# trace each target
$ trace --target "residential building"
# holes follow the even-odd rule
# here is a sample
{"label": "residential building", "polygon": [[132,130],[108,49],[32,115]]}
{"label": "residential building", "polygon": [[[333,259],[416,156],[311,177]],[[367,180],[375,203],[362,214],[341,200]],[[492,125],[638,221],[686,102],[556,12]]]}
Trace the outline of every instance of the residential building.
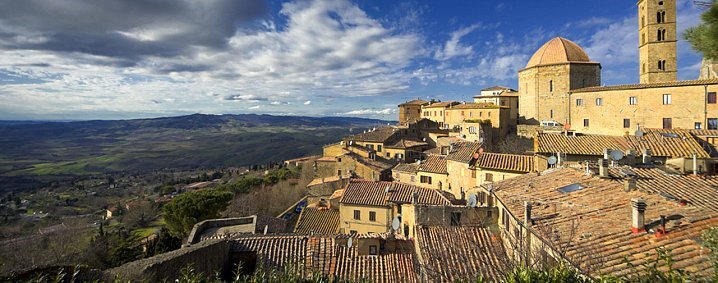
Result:
{"label": "residential building", "polygon": [[519,92],[511,88],[500,86],[489,87],[480,91],[480,95],[474,97],[474,103],[489,103],[500,106],[509,107],[509,122],[510,132],[514,132],[519,119]]}
{"label": "residential building", "polygon": [[474,162],[470,167],[472,174],[476,176],[476,185],[479,186],[508,179],[532,172],[541,172],[548,169],[547,159],[542,156],[496,153],[480,152]]}
{"label": "residential building", "polygon": [[399,109],[399,123],[404,124],[416,121],[422,118],[421,112],[422,110],[422,106],[429,104],[429,101],[419,100],[421,99],[415,99],[417,100],[412,100],[398,105]]}

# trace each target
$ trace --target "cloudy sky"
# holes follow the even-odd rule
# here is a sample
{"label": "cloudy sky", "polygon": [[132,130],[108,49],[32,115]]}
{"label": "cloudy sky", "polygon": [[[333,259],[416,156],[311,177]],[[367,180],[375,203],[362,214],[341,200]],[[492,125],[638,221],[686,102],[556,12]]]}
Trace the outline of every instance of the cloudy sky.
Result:
{"label": "cloudy sky", "polygon": [[[111,119],[168,116],[195,113],[221,114],[256,113],[320,116],[349,116],[396,119],[396,105],[413,97],[468,100],[482,88],[498,84],[516,88],[517,71],[524,67],[532,53],[546,41],[556,36],[566,37],[584,47],[592,60],[602,63],[604,84],[638,83],[638,43],[635,1],[617,0],[591,1],[544,0],[540,1],[402,1],[296,0],[286,1],[214,0],[0,0],[0,102],[0,119]],[[683,41],[679,41],[679,78],[697,79],[701,58]],[[700,11],[688,0],[678,0],[679,31],[699,23]]]}

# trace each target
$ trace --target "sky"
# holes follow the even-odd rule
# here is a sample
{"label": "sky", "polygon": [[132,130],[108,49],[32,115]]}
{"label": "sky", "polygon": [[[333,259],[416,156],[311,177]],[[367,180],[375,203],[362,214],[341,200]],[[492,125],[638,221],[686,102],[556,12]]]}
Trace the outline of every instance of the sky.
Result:
{"label": "sky", "polygon": [[[567,38],[583,47],[591,59],[602,64],[602,82],[606,85],[638,83],[638,38],[635,0],[580,1],[550,0],[477,1],[295,0],[288,1],[218,0],[0,0],[0,94],[0,120],[58,120],[125,119],[185,115],[194,113],[217,114],[262,114],[316,116],[349,116],[397,120],[397,104],[416,98],[469,101],[483,88],[500,85],[517,88],[517,71],[524,67],[533,53],[549,39],[559,36]],[[697,79],[702,58],[682,38],[678,43],[679,80]],[[700,23],[700,10],[689,0],[677,0],[679,33]]]}

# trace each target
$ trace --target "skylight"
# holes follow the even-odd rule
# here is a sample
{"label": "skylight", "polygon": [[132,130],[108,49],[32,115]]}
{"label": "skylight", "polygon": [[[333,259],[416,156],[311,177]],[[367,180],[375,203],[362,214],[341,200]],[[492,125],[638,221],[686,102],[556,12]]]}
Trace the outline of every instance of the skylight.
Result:
{"label": "skylight", "polygon": [[572,184],[558,188],[557,191],[558,191],[565,194],[576,191],[584,189],[585,187],[577,183],[573,183],[575,184]]}

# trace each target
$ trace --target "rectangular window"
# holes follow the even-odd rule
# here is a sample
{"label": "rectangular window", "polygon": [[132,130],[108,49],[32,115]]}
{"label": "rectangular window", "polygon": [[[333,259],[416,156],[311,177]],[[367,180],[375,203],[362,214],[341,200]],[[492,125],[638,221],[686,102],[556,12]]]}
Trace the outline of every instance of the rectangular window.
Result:
{"label": "rectangular window", "polygon": [[629,98],[629,105],[636,105],[637,103],[637,97],[633,96],[632,96],[630,97]]}
{"label": "rectangular window", "polygon": [[361,220],[361,214],[360,210],[354,210],[354,214],[353,216],[355,220]]}
{"label": "rectangular window", "polygon": [[702,129],[702,123],[700,122],[695,122],[694,124],[694,128],[699,130]]}
{"label": "rectangular window", "polygon": [[451,217],[450,215],[451,222],[451,226],[460,226],[461,224],[461,212],[451,212]]}
{"label": "rectangular window", "polygon": [[413,176],[410,176],[410,180],[413,184],[415,181],[415,176],[411,175]]}
{"label": "rectangular window", "polygon": [[589,119],[584,119],[583,122],[584,127],[589,127]]}
{"label": "rectangular window", "polygon": [[369,221],[376,221],[376,212],[374,211],[370,211],[369,214]]}
{"label": "rectangular window", "polygon": [[391,157],[391,153],[390,152],[386,152],[386,157],[390,158]]}
{"label": "rectangular window", "polygon": [[493,180],[493,174],[491,173],[486,173],[485,176],[485,181],[487,181],[492,182]]}
{"label": "rectangular window", "polygon": [[377,145],[377,151],[380,152],[382,151],[382,145]]}
{"label": "rectangular window", "polygon": [[717,103],[716,92],[709,92],[707,98],[707,103],[710,104],[715,104]]}
{"label": "rectangular window", "polygon": [[430,176],[420,176],[420,182],[422,183],[431,184],[431,180],[432,181]]}
{"label": "rectangular window", "polygon": [[576,99],[576,106],[582,106],[583,104],[583,99]]}
{"label": "rectangular window", "polygon": [[623,119],[623,127],[626,128],[630,128],[630,119]]}
{"label": "rectangular window", "polygon": [[718,118],[708,118],[708,129],[710,130],[714,130],[718,129]]}
{"label": "rectangular window", "polygon": [[472,178],[476,178],[476,170],[471,170],[472,174],[471,175]]}
{"label": "rectangular window", "polygon": [[376,255],[378,254],[378,250],[376,245],[370,245],[369,248],[369,255]]}
{"label": "rectangular window", "polygon": [[602,98],[596,98],[596,106],[601,106],[602,104]]}
{"label": "rectangular window", "polygon": [[663,118],[663,129],[672,129],[672,118]]}
{"label": "rectangular window", "polygon": [[671,94],[663,94],[663,104],[666,105],[670,105],[672,101]]}
{"label": "rectangular window", "polygon": [[342,176],[342,170],[338,170],[337,173],[338,176]]}

